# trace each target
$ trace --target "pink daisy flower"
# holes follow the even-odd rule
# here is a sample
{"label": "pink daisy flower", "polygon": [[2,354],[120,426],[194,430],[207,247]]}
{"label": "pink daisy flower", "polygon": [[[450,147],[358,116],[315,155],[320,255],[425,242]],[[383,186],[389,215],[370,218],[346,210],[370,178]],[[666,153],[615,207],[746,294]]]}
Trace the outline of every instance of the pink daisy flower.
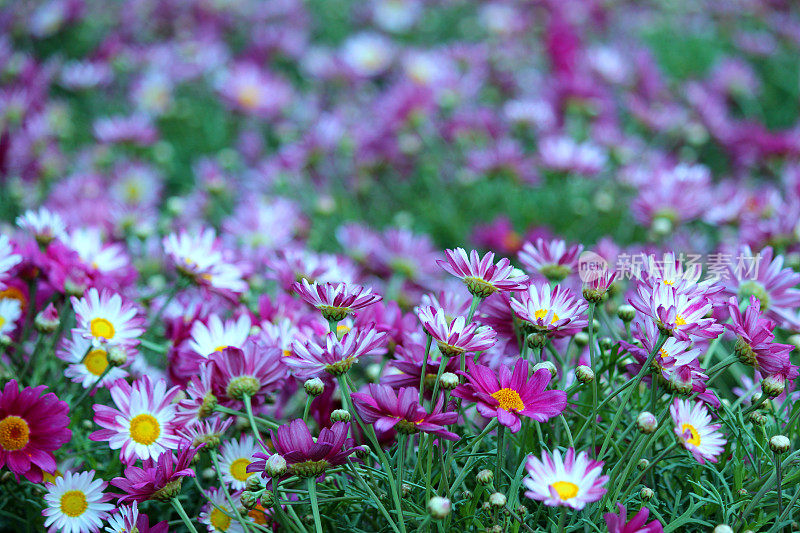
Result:
{"label": "pink daisy flower", "polygon": [[538,273],[551,281],[558,283],[577,271],[579,257],[584,248],[582,244],[567,245],[565,241],[556,239],[551,241],[540,238],[534,243],[526,242],[519,253],[519,260],[528,271]]}
{"label": "pink daisy flower", "polygon": [[497,417],[499,423],[516,433],[521,429],[521,415],[542,423],[560,414],[566,407],[566,392],[559,390],[545,390],[553,377],[547,369],[539,369],[529,379],[529,363],[522,359],[518,359],[512,373],[504,366],[499,367],[499,376],[488,367],[467,361],[468,372],[458,372],[468,380],[453,390],[452,396],[476,403],[478,412],[487,419]]}
{"label": "pink daisy flower", "polygon": [[490,252],[480,258],[477,251],[473,250],[469,254],[462,248],[451,249],[445,250],[446,260],[438,260],[437,263],[447,272],[461,279],[473,295],[484,298],[497,291],[511,291],[524,290],[527,286],[528,276],[512,266],[507,258],[502,258],[495,266],[494,261],[494,253]]}
{"label": "pink daisy flower", "polygon": [[701,402],[696,402],[675,398],[673,404],[670,408],[670,412],[675,425],[674,432],[683,446],[703,465],[707,459],[712,462],[717,462],[717,457],[722,451],[726,442],[725,437],[718,431],[722,424],[711,424],[712,419],[705,405]]}
{"label": "pink daisy flower", "polygon": [[467,352],[477,352],[486,350],[493,346],[496,340],[496,334],[491,328],[474,323],[467,324],[464,316],[460,316],[449,322],[443,309],[427,306],[418,309],[418,316],[426,332],[436,341],[440,351],[445,357],[455,357],[460,356]]}
{"label": "pink daisy flower", "polygon": [[202,366],[198,375],[192,377],[185,390],[186,398],[179,401],[176,408],[175,419],[176,424],[183,427],[187,427],[214,414],[214,409],[217,405],[217,399],[213,393],[211,384],[210,375],[206,368]]}
{"label": "pink daisy flower", "polygon": [[184,231],[170,234],[163,239],[162,244],[166,256],[178,272],[190,279],[200,286],[225,294],[239,294],[247,290],[247,284],[243,279],[243,272],[238,266],[228,261],[214,230],[209,227],[198,234],[191,234]]}
{"label": "pink daisy flower", "polygon": [[518,293],[517,297],[511,298],[510,305],[518,318],[528,323],[533,330],[558,336],[569,335],[587,326],[588,321],[584,314],[588,308],[587,302],[577,298],[570,290],[558,285],[551,290],[549,283],[532,283],[526,291]]}
{"label": "pink daisy flower", "polygon": [[669,285],[660,284],[652,288],[644,283],[640,283],[634,296],[629,299],[630,304],[641,313],[652,318],[656,323],[661,331],[673,336],[679,340],[687,340],[692,336],[704,338],[716,338],[722,331],[724,327],[713,318],[706,318],[712,308],[712,303],[703,293],[695,292],[682,292]]}
{"label": "pink daisy flower", "polygon": [[106,290],[99,291],[95,288],[90,288],[81,299],[71,298],[72,306],[76,313],[77,327],[73,329],[74,333],[90,340],[94,346],[99,347],[106,345],[118,345],[128,347],[134,347],[139,344],[138,337],[144,332],[143,323],[143,318],[139,316],[136,307],[123,301],[120,295]]}
{"label": "pink daisy flower", "polygon": [[328,333],[324,338],[324,345],[316,341],[311,341],[304,344],[296,340],[292,343],[294,355],[283,358],[283,363],[292,368],[295,376],[301,379],[305,379],[318,376],[325,371],[335,376],[345,374],[359,358],[384,346],[388,337],[387,333],[377,331],[371,327],[364,328],[353,328],[345,333],[340,340],[335,333]]}
{"label": "pink daisy flower", "polygon": [[72,434],[68,427],[70,421],[68,415],[69,407],[67,403],[58,399],[54,393],[41,394],[47,386],[28,387],[21,390],[16,380],[12,379],[4,387],[0,394],[0,468],[6,465],[18,481],[20,474],[33,483],[40,483],[43,479],[43,473],[53,473],[57,469],[53,452],[69,441]]}
{"label": "pink daisy flower", "polygon": [[774,327],[773,322],[763,317],[759,298],[750,295],[750,303],[742,315],[738,302],[735,297],[731,297],[727,304],[728,310],[731,316],[731,323],[724,325],[738,336],[735,348],[735,352],[740,361],[768,374],[782,373],[790,363],[790,354],[794,346],[775,343],[773,331]]}
{"label": "pink daisy flower", "polygon": [[131,506],[125,506],[119,507],[116,513],[108,519],[107,526],[104,530],[109,533],[132,532],[134,528],[138,529],[139,533],[168,533],[168,523],[164,521],[155,524],[151,527],[149,524],[149,518],[146,514],[138,512],[138,504],[135,500]]}
{"label": "pink daisy flower", "polygon": [[182,440],[190,442],[193,447],[198,447],[202,445],[206,445],[214,449],[219,446],[223,436],[233,423],[235,419],[232,417],[215,416],[208,419],[197,421],[190,426],[186,426],[179,430],[178,433]]}
{"label": "pink daisy flower", "polygon": [[663,527],[658,520],[654,520],[648,523],[649,509],[643,506],[628,522],[626,507],[618,502],[617,506],[620,513],[607,513],[603,515],[610,533],[663,533]]}
{"label": "pink daisy flower", "polygon": [[255,339],[248,339],[241,349],[229,347],[211,355],[207,368],[213,394],[221,404],[232,409],[244,409],[244,395],[251,397],[254,404],[263,400],[268,393],[281,387],[287,375],[287,370],[283,363],[281,350],[275,347],[269,347]]}
{"label": "pink daisy flower", "polygon": [[296,282],[293,288],[306,302],[318,309],[326,320],[338,322],[345,318],[348,314],[371,305],[381,300],[381,296],[373,293],[369,290],[356,285],[343,283],[334,284],[330,283],[319,284],[316,280],[311,286],[305,278],[300,282]]}
{"label": "pink daisy flower", "polygon": [[99,403],[93,406],[95,413],[94,422],[104,429],[93,432],[89,437],[92,441],[108,441],[110,449],[120,449],[120,460],[126,464],[132,464],[138,459],[155,459],[166,450],[175,450],[182,439],[175,433],[177,429],[174,418],[175,408],[173,400],[179,391],[179,387],[173,387],[167,390],[166,380],[160,379],[155,383],[146,375],[131,384],[122,379],[118,380],[109,390],[116,409]]}
{"label": "pink daisy flower", "polygon": [[[351,454],[355,451],[353,439],[347,437],[350,423],[336,422],[329,428],[322,428],[317,439],[313,438],[305,422],[301,419],[296,419],[287,424],[279,427],[271,432],[271,441],[276,453],[284,458],[288,467],[287,473],[301,477],[317,477],[330,467],[343,464]],[[260,472],[264,475],[264,470],[269,454],[258,452],[253,457],[260,459],[251,463],[247,468],[247,472]]]}
{"label": "pink daisy flower", "polygon": [[456,423],[459,414],[452,412],[442,413],[443,399],[439,398],[436,405],[430,414],[418,403],[419,390],[411,387],[404,387],[396,391],[390,385],[376,384],[368,384],[368,393],[356,392],[351,395],[356,409],[366,423],[374,424],[376,431],[383,433],[396,429],[401,434],[414,434],[418,432],[430,433],[449,440],[459,440],[459,436],[445,429],[445,426]]}
{"label": "pink daisy flower", "polygon": [[112,479],[111,484],[124,492],[117,495],[121,504],[127,501],[140,503],[149,500],[167,501],[176,496],[180,492],[182,479],[186,477],[195,477],[195,471],[191,468],[191,464],[198,450],[185,444],[178,451],[177,457],[172,451],[165,451],[160,454],[155,461],[149,458],[143,461],[142,467],[131,466],[125,467],[124,476]]}
{"label": "pink daisy flower", "polygon": [[548,506],[565,506],[579,511],[589,503],[600,500],[607,491],[604,486],[610,478],[602,473],[603,462],[590,459],[585,450],[576,456],[574,448],[569,448],[563,459],[559,450],[554,450],[552,456],[543,450],[541,460],[532,455],[528,457],[526,465],[527,475],[522,482],[527,489],[524,496],[544,503]]}

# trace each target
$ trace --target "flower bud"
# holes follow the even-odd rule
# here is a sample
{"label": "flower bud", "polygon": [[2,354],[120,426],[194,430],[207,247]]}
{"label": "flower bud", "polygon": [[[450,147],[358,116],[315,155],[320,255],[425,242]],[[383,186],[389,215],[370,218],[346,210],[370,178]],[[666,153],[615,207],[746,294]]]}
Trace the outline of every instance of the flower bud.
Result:
{"label": "flower bud", "polygon": [[483,510],[488,512],[489,511],[491,510],[491,504],[487,501],[481,505],[481,506]]}
{"label": "flower bud", "polygon": [[761,384],[762,391],[770,398],[774,398],[781,395],[785,390],[785,379],[783,375],[779,374],[773,374],[762,379]]}
{"label": "flower bud", "polygon": [[630,323],[634,319],[636,315],[636,311],[634,307],[628,304],[624,304],[619,306],[617,310],[617,317],[625,323]]}
{"label": "flower bud", "polygon": [[266,461],[265,468],[265,472],[268,477],[274,478],[278,478],[284,475],[287,470],[287,464],[285,458],[279,454],[272,454]]}
{"label": "flower bud", "polygon": [[552,362],[548,361],[544,361],[534,365],[533,370],[535,372],[541,369],[545,369],[549,371],[549,372],[553,378],[557,376],[557,370],[555,366]]}
{"label": "flower bud", "polygon": [[323,393],[324,389],[324,382],[319,378],[312,378],[304,381],[304,389],[307,395],[313,397],[319,396]]}
{"label": "flower bud", "polygon": [[440,381],[440,386],[445,390],[453,390],[458,386],[460,382],[459,377],[455,374],[450,372],[446,372],[441,375]]}
{"label": "flower bud", "polygon": [[349,411],[342,409],[336,409],[331,413],[330,418],[332,422],[348,422],[352,419]]}
{"label": "flower bud", "polygon": [[251,510],[256,507],[257,503],[258,503],[258,499],[254,493],[249,491],[245,491],[241,493],[240,500],[241,504],[246,510]]}
{"label": "flower bud", "polygon": [[256,475],[252,475],[247,478],[246,485],[246,491],[256,492],[264,488],[262,481],[260,476]]}
{"label": "flower bud", "polygon": [[782,454],[786,452],[790,449],[790,440],[786,436],[782,435],[775,435],[770,439],[769,444],[770,448],[774,453],[778,454]]}
{"label": "flower bud", "polygon": [[401,487],[401,497],[406,497],[410,494],[412,490],[412,486],[411,485],[407,483],[403,483]]}
{"label": "flower bud", "polygon": [[587,384],[592,382],[596,378],[592,369],[585,365],[578,365],[575,370],[575,374],[578,381],[583,384]]}
{"label": "flower bud", "polygon": [[656,431],[658,424],[657,419],[653,413],[647,411],[643,411],[638,415],[637,420],[637,426],[640,432],[644,434],[650,434]]}
{"label": "flower bud", "polygon": [[367,379],[370,383],[377,383],[380,381],[380,377],[382,369],[382,366],[379,364],[371,364],[366,367],[365,372]]}
{"label": "flower bud", "polygon": [[489,504],[495,507],[501,508],[505,507],[507,501],[507,497],[503,494],[499,492],[494,492],[489,497]]}
{"label": "flower bud", "polygon": [[750,493],[744,488],[742,488],[737,491],[737,494],[742,497],[746,496]]}
{"label": "flower bud", "polygon": [[108,348],[107,357],[108,364],[117,367],[124,366],[127,362],[127,353],[125,348],[115,345]]}
{"label": "flower bud", "polygon": [[532,350],[540,349],[546,345],[547,341],[547,336],[541,333],[530,333],[526,338],[526,342],[528,347]]}
{"label": "flower bud", "polygon": [[593,333],[596,335],[599,332],[600,328],[600,323],[597,319],[593,319],[592,323],[591,324]]}
{"label": "flower bud", "polygon": [[733,529],[729,526],[725,524],[722,524],[718,525],[714,528],[713,533],[734,533]]}
{"label": "flower bud", "polygon": [[35,318],[34,323],[36,330],[41,333],[51,333],[56,331],[60,322],[59,315],[51,302],[46,308],[38,313]]}
{"label": "flower bud", "polygon": [[790,336],[789,336],[787,340],[788,343],[794,346],[794,351],[796,351],[800,350],[800,334],[795,334]]}
{"label": "flower bud", "polygon": [[493,479],[493,472],[488,469],[484,469],[479,471],[476,477],[477,482],[481,484],[488,484],[492,483]]}
{"label": "flower bud", "polygon": [[642,500],[647,501],[651,500],[654,496],[654,492],[651,488],[647,487],[643,487],[640,491],[640,496]]}
{"label": "flower bud", "polygon": [[0,334],[0,347],[6,347],[11,345],[13,341],[10,336],[9,336],[5,334]]}
{"label": "flower bud", "polygon": [[582,290],[582,294],[585,300],[591,303],[598,304],[602,303],[607,297],[607,290],[603,290],[589,287],[585,286]]}
{"label": "flower bud", "polygon": [[67,278],[64,283],[64,291],[67,296],[75,296],[82,299],[84,293],[86,290],[86,284],[81,282],[70,280],[72,279]]}
{"label": "flower bud", "polygon": [[765,415],[759,411],[755,411],[749,414],[748,419],[753,425],[759,426],[763,426],[767,423],[767,419]]}
{"label": "flower bud", "polygon": [[639,469],[644,470],[648,468],[650,464],[649,460],[643,458],[638,461],[637,466]]}
{"label": "flower bud", "polygon": [[580,331],[574,335],[573,339],[577,347],[581,348],[589,344],[589,336],[585,331]]}
{"label": "flower bud", "polygon": [[371,449],[366,445],[363,445],[355,447],[355,454],[358,458],[363,460],[369,458],[371,454]]}
{"label": "flower bud", "polygon": [[609,337],[604,336],[599,339],[598,344],[600,348],[604,351],[606,351],[610,350],[613,345],[613,340]]}
{"label": "flower bud", "polygon": [[432,518],[439,520],[443,519],[449,515],[451,510],[451,503],[449,499],[443,497],[435,496],[427,502],[427,509]]}
{"label": "flower bud", "polygon": [[487,530],[490,533],[503,533],[504,531],[504,527],[498,524],[496,524]]}

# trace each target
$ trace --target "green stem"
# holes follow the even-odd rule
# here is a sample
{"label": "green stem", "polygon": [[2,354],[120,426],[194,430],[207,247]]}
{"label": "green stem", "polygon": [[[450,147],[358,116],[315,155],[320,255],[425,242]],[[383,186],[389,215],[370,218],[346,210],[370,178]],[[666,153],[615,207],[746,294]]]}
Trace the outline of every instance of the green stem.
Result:
{"label": "green stem", "polygon": [[435,405],[438,398],[438,394],[440,386],[440,380],[447,363],[448,359],[445,355],[441,355],[440,364],[438,369],[431,400],[431,408]]}
{"label": "green stem", "polygon": [[320,516],[319,511],[319,507],[316,490],[316,480],[309,477],[307,480],[307,484],[313,515],[316,533],[322,533],[322,528]]}
{"label": "green stem", "polygon": [[77,400],[74,405],[80,405],[84,399],[90,395],[92,391],[94,391],[100,383],[110,371],[113,367],[112,365],[108,364],[101,374],[93,384],[87,389],[83,393]]}
{"label": "green stem", "polygon": [[419,387],[419,402],[421,406],[423,404],[424,394],[425,379],[427,374],[427,367],[429,358],[429,354],[432,342],[432,337],[429,333],[427,336],[425,352],[423,358],[423,364],[421,368],[421,371]]}
{"label": "green stem", "polygon": [[402,488],[404,475],[405,461],[405,454],[408,435],[404,434],[399,435],[398,443],[399,447],[398,452],[398,463],[397,461],[398,476],[397,489],[400,494],[402,494]]}
{"label": "green stem", "polygon": [[610,441],[615,429],[621,418],[622,412],[629,407],[629,402],[634,391],[637,390],[645,374],[649,370],[656,355],[669,337],[664,333],[660,331],[658,339],[653,349],[637,375],[632,381],[632,385],[629,389],[617,410],[613,419],[610,427],[607,432],[599,454],[598,459],[603,457],[605,451],[609,445]]}
{"label": "green stem", "polygon": [[494,480],[498,487],[500,487],[501,477],[503,472],[504,450],[504,439],[505,427],[501,423],[498,427],[497,446],[497,451]]}
{"label": "green stem", "polygon": [[255,420],[253,414],[252,410],[251,397],[247,394],[243,394],[243,401],[245,405],[246,412],[250,425],[255,437],[261,442],[261,437]]}
{"label": "green stem", "polygon": [[380,500],[363,478],[358,470],[349,458],[347,459],[347,463],[351,470],[355,475],[357,479],[369,494],[371,498],[370,502],[375,502],[381,512],[387,520],[389,524],[396,533],[400,533],[395,523],[390,514],[383,505]]}
{"label": "green stem", "polygon": [[782,515],[782,483],[783,479],[782,472],[782,466],[780,457],[778,453],[774,453],[774,459],[776,471],[777,481],[777,515],[780,516]]}
{"label": "green stem", "polygon": [[468,324],[472,322],[473,317],[478,305],[482,300],[482,298],[474,294],[472,300],[468,314],[466,323]]}
{"label": "green stem", "polygon": [[197,531],[187,515],[178,498],[172,498],[171,502],[173,506],[189,530],[193,533],[197,533]]}
{"label": "green stem", "polygon": [[591,452],[597,457],[596,439],[597,433],[598,387],[597,383],[599,376],[599,370],[596,366],[596,361],[594,335],[594,319],[595,303],[589,303],[589,327],[588,329],[589,343],[590,367],[595,374],[592,384],[592,415],[591,419],[592,435],[592,443]]}
{"label": "green stem", "polygon": [[222,471],[219,464],[216,450],[210,450],[210,456],[220,484],[220,490],[224,493],[227,501],[231,509],[231,513],[237,518],[245,532],[249,532],[249,528],[245,519],[241,516],[233,502],[222,477]]}
{"label": "green stem", "polygon": [[307,422],[311,404],[313,399],[311,396],[308,396],[306,400],[303,415],[303,422]]}
{"label": "green stem", "polygon": [[292,522],[286,514],[281,505],[278,490],[278,480],[273,478],[272,483],[273,503],[278,521],[281,526],[284,522],[289,525],[292,530],[304,533],[306,528]]}
{"label": "green stem", "polygon": [[566,523],[567,507],[562,507],[560,514],[558,528],[558,532],[561,533],[565,533],[566,531]]}

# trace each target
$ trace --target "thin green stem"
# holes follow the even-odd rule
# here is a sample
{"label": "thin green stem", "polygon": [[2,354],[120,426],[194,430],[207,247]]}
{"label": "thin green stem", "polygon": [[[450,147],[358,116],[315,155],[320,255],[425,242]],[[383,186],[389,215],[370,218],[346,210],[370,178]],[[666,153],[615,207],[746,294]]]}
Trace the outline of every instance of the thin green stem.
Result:
{"label": "thin green stem", "polygon": [[308,477],[307,480],[307,484],[309,496],[311,504],[316,533],[322,533],[322,528],[320,516],[319,511],[319,507],[316,490],[316,479]]}
{"label": "thin green stem", "polygon": [[371,497],[370,501],[375,502],[381,512],[387,520],[389,524],[396,533],[399,533],[397,526],[388,511],[383,505],[375,493],[365,481],[356,467],[348,458],[347,463],[357,480],[358,480]]}
{"label": "thin green stem", "polygon": [[177,497],[172,498],[171,502],[173,506],[191,533],[198,533],[181,504]]}
{"label": "thin green stem", "polygon": [[596,361],[594,335],[594,321],[595,303],[591,302],[589,306],[588,316],[589,320],[589,327],[588,329],[589,343],[590,367],[595,374],[592,384],[592,415],[591,419],[592,435],[592,440],[591,453],[597,457],[596,439],[597,433],[598,387],[597,383],[599,376],[598,368],[596,368]]}
{"label": "thin green stem", "polygon": [[566,525],[567,507],[562,507],[560,514],[558,528],[558,532],[561,533],[565,533],[566,531]]}
{"label": "thin green stem", "polygon": [[783,479],[782,472],[782,466],[780,457],[778,453],[774,452],[774,458],[777,480],[777,512],[778,516],[782,516],[782,483]]}
{"label": "thin green stem", "polygon": [[498,487],[500,487],[503,470],[504,454],[504,445],[505,427],[501,423],[498,427],[497,446],[497,452],[494,477],[495,481]]}
{"label": "thin green stem", "polygon": [[74,405],[80,405],[84,399],[90,395],[92,391],[94,391],[100,383],[110,371],[114,367],[110,364],[108,364],[101,374],[93,384],[87,389],[83,393],[77,400]]}
{"label": "thin green stem", "polygon": [[423,358],[423,364],[421,368],[421,372],[419,386],[419,402],[421,406],[423,404],[424,394],[425,380],[427,373],[427,369],[429,357],[429,354],[432,342],[432,337],[429,333],[427,336],[425,352]]}
{"label": "thin green stem", "polygon": [[245,519],[241,516],[233,502],[224,482],[220,465],[218,459],[216,450],[210,450],[210,456],[220,484],[220,489],[225,495],[227,501],[232,513],[241,525],[245,532],[249,532],[249,528]]}
{"label": "thin green stem", "polygon": [[261,442],[261,437],[255,420],[253,415],[252,408],[251,397],[247,394],[243,394],[243,402],[245,406],[246,413],[252,430],[255,437]]}
{"label": "thin green stem", "polygon": [[311,404],[313,400],[312,396],[308,396],[306,400],[303,415],[303,423],[307,422],[309,414]]}

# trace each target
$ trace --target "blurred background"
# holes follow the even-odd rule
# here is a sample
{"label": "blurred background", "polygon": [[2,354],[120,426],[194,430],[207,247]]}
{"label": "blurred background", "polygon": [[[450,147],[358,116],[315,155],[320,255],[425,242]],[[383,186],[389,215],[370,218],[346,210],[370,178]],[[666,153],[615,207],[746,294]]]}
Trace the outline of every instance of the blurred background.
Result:
{"label": "blurred background", "polygon": [[10,224],[21,211],[43,204],[60,211],[70,227],[102,227],[105,239],[147,238],[159,232],[211,224],[231,238],[277,248],[295,238],[320,251],[352,247],[340,225],[355,222],[377,229],[397,226],[428,235],[438,247],[468,244],[512,254],[531,236],[556,234],[574,242],[628,244],[655,242],[678,249],[708,251],[738,239],[759,248],[769,243],[791,253],[797,244],[800,189],[799,67],[800,19],[795,2],[775,0],[682,1],[548,0],[535,1],[397,0],[137,0],[114,2],[89,0],[5,1],[0,8],[0,140],[1,218]]}

